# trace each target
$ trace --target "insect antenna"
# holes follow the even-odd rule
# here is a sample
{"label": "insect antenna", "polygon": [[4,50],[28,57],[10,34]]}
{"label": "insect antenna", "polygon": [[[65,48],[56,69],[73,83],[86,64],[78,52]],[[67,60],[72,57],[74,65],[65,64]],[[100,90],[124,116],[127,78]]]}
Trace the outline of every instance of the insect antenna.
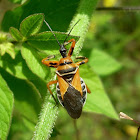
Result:
{"label": "insect antenna", "polygon": [[48,23],[44,20],[45,23],[53,34],[58,43],[61,49],[61,45],[56,37]]}
{"label": "insect antenna", "polygon": [[74,27],[81,19],[79,19],[73,26],[66,37],[63,44],[64,44],[66,40],[69,36]]}

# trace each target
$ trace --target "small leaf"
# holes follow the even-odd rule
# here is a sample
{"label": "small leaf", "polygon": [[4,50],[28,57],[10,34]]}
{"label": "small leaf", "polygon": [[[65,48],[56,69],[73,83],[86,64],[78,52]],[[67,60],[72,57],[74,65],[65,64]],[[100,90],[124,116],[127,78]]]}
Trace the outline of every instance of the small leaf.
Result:
{"label": "small leaf", "polygon": [[106,94],[102,84],[98,76],[86,65],[85,66],[81,66],[80,69],[80,74],[83,79],[91,91],[91,94],[88,94],[87,100],[85,106],[84,105],[84,110],[90,112],[94,112],[98,113],[103,114],[111,118],[118,119],[118,116],[115,111],[107,95]]}
{"label": "small leaf", "polygon": [[40,56],[35,49],[28,45],[29,44],[24,43],[22,47],[21,54],[22,52],[22,57],[24,58],[29,68],[32,72],[38,76],[43,79],[45,79],[49,71],[48,67],[47,67],[41,63],[41,59],[42,60]]}
{"label": "small leaf", "polygon": [[21,34],[25,37],[28,37],[37,33],[40,29],[43,23],[44,18],[44,14],[35,14],[30,16],[29,16],[22,21],[20,25],[20,30]]}
{"label": "small leaf", "polygon": [[15,54],[14,45],[12,43],[8,42],[2,42],[4,43],[0,44],[0,50],[1,56],[5,55],[5,53],[7,53],[14,59],[15,58]]}
{"label": "small leaf", "polygon": [[112,74],[112,73],[117,71],[121,68],[121,64],[118,62],[113,58],[104,52],[100,50],[94,49],[93,49],[90,55],[88,64],[92,67],[97,74],[102,75],[107,75]]}
{"label": "small leaf", "polygon": [[10,33],[15,40],[18,41],[22,41],[23,39],[23,37],[19,31],[19,30],[13,27],[10,28]]}
{"label": "small leaf", "polygon": [[11,120],[13,109],[13,105],[14,101],[12,92],[11,91],[8,87],[5,81],[0,74],[0,138],[1,140],[5,140],[7,137],[9,130],[11,122]]}

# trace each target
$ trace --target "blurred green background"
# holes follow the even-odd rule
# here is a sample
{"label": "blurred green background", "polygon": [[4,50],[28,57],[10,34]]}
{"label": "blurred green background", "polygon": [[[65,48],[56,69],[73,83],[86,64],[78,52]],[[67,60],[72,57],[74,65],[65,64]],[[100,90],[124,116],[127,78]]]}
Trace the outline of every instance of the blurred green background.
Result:
{"label": "blurred green background", "polygon": [[[117,71],[112,71],[112,74],[104,73],[106,74],[101,74],[97,72],[102,80],[104,87],[118,114],[120,111],[124,112],[129,115],[135,119],[140,121],[140,69],[140,34],[140,11],[100,11],[96,10],[94,13],[85,42],[84,41],[84,46],[80,54],[89,58],[90,65],[96,61],[92,57],[93,50],[94,52],[99,50],[112,57],[120,63],[122,67],[117,69]],[[113,120],[102,115],[90,113],[83,112],[81,118],[77,120],[77,127],[75,126],[75,122],[70,118],[65,110],[60,106],[60,111],[54,130],[52,134],[51,140],[74,140],[78,139],[83,140],[134,140],[136,136],[137,130],[137,126],[132,122],[123,120],[119,121]],[[98,7],[105,6],[140,6],[139,0],[105,0],[99,2]],[[1,4],[1,13],[12,7],[10,3],[5,0],[2,8]],[[0,19],[2,19],[2,13]]]}

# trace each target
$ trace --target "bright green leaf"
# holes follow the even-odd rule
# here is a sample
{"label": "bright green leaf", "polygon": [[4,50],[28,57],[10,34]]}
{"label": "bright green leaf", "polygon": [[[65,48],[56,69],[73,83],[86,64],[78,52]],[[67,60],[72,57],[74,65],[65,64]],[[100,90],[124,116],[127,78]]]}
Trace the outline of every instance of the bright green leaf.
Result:
{"label": "bright green leaf", "polygon": [[104,52],[100,50],[94,49],[93,49],[90,55],[88,64],[92,67],[97,74],[102,75],[107,75],[112,74],[112,73],[117,71],[121,68],[121,64],[118,62],[113,58]]}
{"label": "bright green leaf", "polygon": [[23,39],[23,37],[19,31],[19,30],[13,27],[10,28],[10,33],[15,40],[18,41],[22,41]]}
{"label": "bright green leaf", "polygon": [[8,42],[2,42],[4,43],[0,44],[0,52],[2,56],[6,54],[4,53],[8,53],[13,59],[15,58],[15,54],[14,45],[12,43]]}
{"label": "bright green leaf", "polygon": [[9,88],[8,87],[5,81],[0,74],[0,138],[1,140],[5,140],[7,137],[9,130],[11,122],[11,120],[13,109],[13,102],[14,104],[13,94]]}
{"label": "bright green leaf", "polygon": [[0,32],[0,44],[6,41],[7,41],[7,34],[3,32]]}
{"label": "bright green leaf", "polygon": [[44,19],[44,15],[42,14],[33,14],[35,15],[31,15],[26,18],[21,22],[20,27],[20,31],[23,36],[26,37],[36,34],[40,29],[43,23]]}
{"label": "bright green leaf", "polygon": [[45,79],[49,71],[49,68],[42,64],[41,61],[42,60],[40,56],[35,49],[28,45],[29,44],[24,43],[22,47],[22,52],[21,50],[22,56],[25,60],[29,68],[32,72],[38,76],[43,79]]}
{"label": "bright green leaf", "polygon": [[80,75],[83,79],[91,91],[91,94],[88,94],[87,100],[85,105],[84,107],[84,111],[100,113],[105,115],[111,118],[118,119],[118,117],[108,97],[106,94],[102,84],[98,76],[86,65],[85,66],[81,66],[80,69]]}

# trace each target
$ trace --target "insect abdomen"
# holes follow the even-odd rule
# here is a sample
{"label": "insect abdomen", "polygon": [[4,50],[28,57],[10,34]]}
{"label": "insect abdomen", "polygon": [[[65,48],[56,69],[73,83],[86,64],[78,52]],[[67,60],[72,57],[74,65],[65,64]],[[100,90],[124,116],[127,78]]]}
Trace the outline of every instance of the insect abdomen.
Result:
{"label": "insect abdomen", "polygon": [[83,96],[81,96],[80,92],[77,90],[76,90],[71,84],[68,88],[65,94],[64,93],[63,101],[62,99],[59,86],[59,83],[57,83],[57,96],[60,103],[63,107],[65,107],[68,113],[72,118],[76,119],[80,117],[81,115],[82,110],[83,106],[84,105],[86,100],[87,92],[86,86],[82,78],[80,78],[82,88]]}

